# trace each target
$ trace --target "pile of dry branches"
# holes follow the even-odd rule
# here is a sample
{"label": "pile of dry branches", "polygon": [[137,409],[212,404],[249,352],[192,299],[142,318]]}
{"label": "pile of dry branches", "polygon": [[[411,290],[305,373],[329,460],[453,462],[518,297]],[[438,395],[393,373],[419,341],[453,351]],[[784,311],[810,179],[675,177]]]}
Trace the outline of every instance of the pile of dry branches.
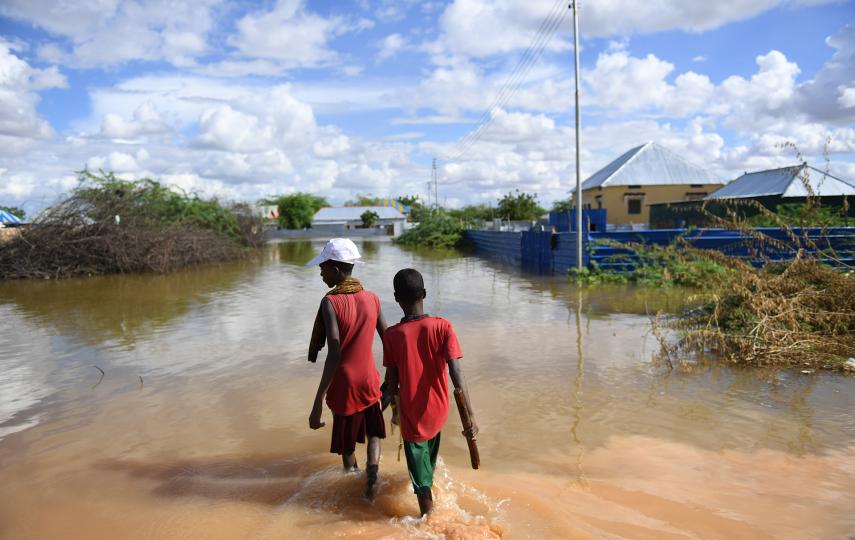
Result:
{"label": "pile of dry branches", "polygon": [[812,368],[841,369],[848,358],[855,357],[855,276],[848,272],[821,265],[813,257],[803,258],[801,251],[794,261],[785,266],[761,270],[742,263],[735,263],[741,267],[734,277],[718,288],[706,304],[671,321],[680,334],[677,343],[667,345],[666,355],[684,358],[690,353],[713,353],[733,363],[747,365],[808,366]]}
{"label": "pile of dry branches", "polygon": [[164,273],[195,264],[233,259],[245,255],[247,248],[262,244],[262,229],[260,221],[252,216],[248,208],[225,208],[215,201],[207,201],[172,191],[151,180],[133,182],[117,179],[111,175],[99,176],[88,175],[77,189],[66,200],[45,212],[19,234],[0,245],[0,279],[35,278],[59,278],[83,275],[149,271]]}

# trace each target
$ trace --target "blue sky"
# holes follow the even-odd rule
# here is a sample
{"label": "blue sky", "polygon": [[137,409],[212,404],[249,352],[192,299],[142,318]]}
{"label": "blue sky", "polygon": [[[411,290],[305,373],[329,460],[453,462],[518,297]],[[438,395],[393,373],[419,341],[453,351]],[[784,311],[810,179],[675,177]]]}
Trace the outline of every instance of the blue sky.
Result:
{"label": "blue sky", "polygon": [[[565,0],[477,0],[429,1],[398,0],[225,2],[218,0],[96,0],[76,3],[40,0],[5,0],[0,7],[0,204],[22,206],[32,214],[75,186],[75,170],[104,168],[130,178],[150,176],[184,189],[233,200],[253,200],[275,194],[308,190],[339,204],[357,193],[391,196],[425,193],[432,156],[439,159],[440,198],[449,206],[492,201],[514,188],[537,193],[545,205],[565,196],[574,183],[572,26]],[[627,0],[602,0],[581,3],[583,101],[582,170],[585,177],[632,147],[652,139],[727,179],[746,171],[791,164],[797,159],[786,143],[794,143],[808,160],[824,164],[826,147],[832,172],[854,182],[855,174],[855,2],[812,0],[721,0],[713,4],[672,0],[641,4]],[[544,20],[556,22],[555,31],[542,37],[543,51],[513,92],[501,90],[526,55]]]}

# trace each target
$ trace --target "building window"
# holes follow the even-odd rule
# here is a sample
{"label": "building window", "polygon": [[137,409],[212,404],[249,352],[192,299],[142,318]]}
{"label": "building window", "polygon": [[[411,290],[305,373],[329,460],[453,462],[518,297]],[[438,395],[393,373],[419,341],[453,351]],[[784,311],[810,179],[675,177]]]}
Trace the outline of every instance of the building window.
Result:
{"label": "building window", "polygon": [[641,214],[642,210],[642,199],[627,199],[627,208],[628,214],[633,215]]}
{"label": "building window", "polygon": [[639,189],[642,187],[639,185],[630,185],[629,184],[628,189]]}
{"label": "building window", "polygon": [[690,187],[693,188],[701,188],[705,185],[701,184],[690,184]]}
{"label": "building window", "polygon": [[686,200],[699,200],[704,198],[708,193],[706,192],[686,192],[685,197]]}

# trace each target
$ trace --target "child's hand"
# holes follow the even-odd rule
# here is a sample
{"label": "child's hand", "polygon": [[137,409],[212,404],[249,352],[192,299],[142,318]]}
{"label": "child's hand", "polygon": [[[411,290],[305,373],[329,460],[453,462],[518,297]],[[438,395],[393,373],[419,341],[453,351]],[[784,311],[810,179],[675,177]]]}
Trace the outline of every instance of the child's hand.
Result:
{"label": "child's hand", "polygon": [[462,432],[462,434],[468,438],[476,439],[479,432],[479,429],[473,418],[471,428]]}
{"label": "child's hand", "polygon": [[322,406],[315,405],[312,410],[309,419],[309,427],[314,430],[318,429],[325,426],[325,423],[321,421],[322,410]]}

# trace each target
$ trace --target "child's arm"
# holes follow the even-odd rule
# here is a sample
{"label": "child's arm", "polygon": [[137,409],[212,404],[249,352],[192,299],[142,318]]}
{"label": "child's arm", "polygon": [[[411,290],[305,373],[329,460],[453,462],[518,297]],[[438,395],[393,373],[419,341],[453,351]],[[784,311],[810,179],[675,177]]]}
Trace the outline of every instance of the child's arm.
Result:
{"label": "child's arm", "polygon": [[467,408],[468,409],[472,425],[471,429],[465,431],[462,433],[468,437],[475,438],[479,431],[471,404],[468,391],[460,362],[460,358],[454,359],[448,361],[450,378],[455,389],[460,389],[463,391]]}
{"label": "child's arm", "polygon": [[399,380],[399,375],[397,367],[387,367],[385,373],[384,382],[381,388],[383,393],[381,397],[381,405],[383,410],[393,401],[398,392]]}
{"label": "child's arm", "polygon": [[321,310],[326,330],[328,350],[327,357],[309,420],[310,429],[318,429],[326,425],[321,420],[323,405],[323,399],[331,383],[336,370],[341,360],[339,328],[336,315],[331,303],[326,298],[321,301]]}
{"label": "child's arm", "polygon": [[378,311],[377,327],[376,327],[378,334],[382,341],[382,339],[387,327],[385,320],[383,316],[382,310]]}

